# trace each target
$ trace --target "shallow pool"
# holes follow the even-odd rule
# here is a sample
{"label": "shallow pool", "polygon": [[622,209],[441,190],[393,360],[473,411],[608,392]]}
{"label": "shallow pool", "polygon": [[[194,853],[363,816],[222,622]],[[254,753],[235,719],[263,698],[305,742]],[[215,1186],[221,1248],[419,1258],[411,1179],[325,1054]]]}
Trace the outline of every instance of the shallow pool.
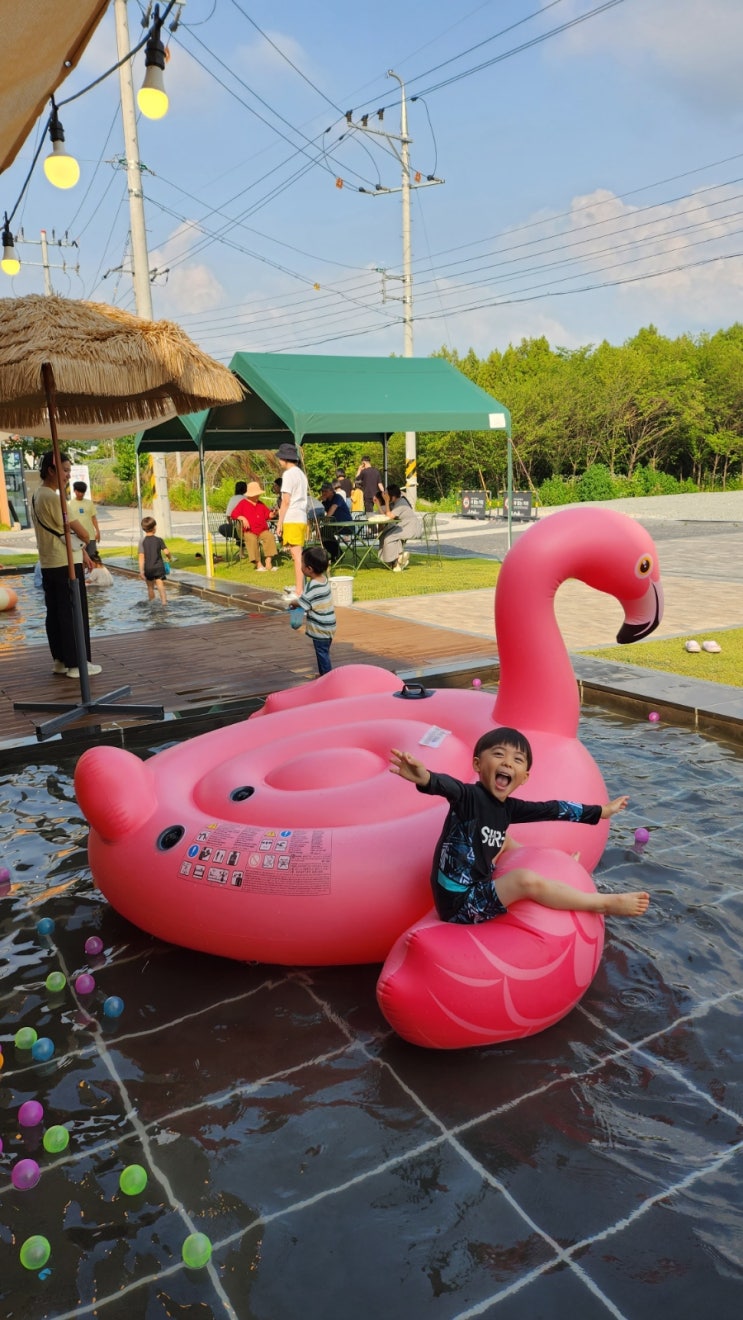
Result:
{"label": "shallow pool", "polygon": [[[92,588],[87,591],[91,636],[103,636],[152,628],[182,627],[242,616],[244,611],[201,598],[196,594],[180,588],[170,579],[167,585],[168,601],[167,607],[148,602],[145,584],[140,579],[114,573],[114,585],[108,589]],[[34,586],[32,574],[4,574],[0,583],[13,589],[18,597],[18,605],[14,610],[0,612],[0,653],[22,646],[40,645],[46,642],[44,597],[43,590]]]}
{"label": "shallow pool", "polygon": [[[375,1006],[376,967],[298,970],[232,963],[159,944],[121,920],[91,887],[85,855],[86,828],[71,792],[72,763],[51,761],[0,780],[0,825],[13,888],[0,899],[4,1068],[0,1085],[2,1314],[21,1317],[237,1316],[242,1320],[312,1320],[494,1316],[501,1320],[626,1317],[630,1320],[738,1318],[743,1280],[743,1046],[739,1024],[743,998],[742,755],[694,733],[593,711],[583,720],[582,737],[602,766],[610,793],[630,792],[630,810],[615,820],[596,882],[607,888],[647,887],[653,904],[644,920],[609,923],[603,965],[578,1009],[547,1033],[508,1045],[445,1055],[410,1047],[392,1035]],[[45,1123],[68,1123],[72,1140],[65,1155],[46,1155],[38,1131],[18,1126],[17,1107],[32,1097],[45,1105]],[[27,1273],[18,1262],[19,1244],[36,1232],[52,1243],[48,1277]],[[11,1040],[24,1024],[54,1039],[55,1058],[37,1067]],[[48,993],[44,980],[51,970],[94,972],[93,996]],[[185,1270],[180,1245],[195,1228],[208,1234],[214,1246],[211,1270]],[[10,1166],[21,1156],[36,1158],[43,1171],[37,1188],[17,1193],[10,1183]],[[118,1189],[119,1172],[133,1162],[149,1171],[145,1192],[128,1199]],[[111,1022],[100,1011],[108,994],[124,998],[124,1014]],[[101,958],[88,959],[83,943],[95,933],[105,942]],[[650,827],[650,842],[641,855],[632,846],[636,826]],[[34,928],[41,915],[56,920],[53,937],[41,939]]]}

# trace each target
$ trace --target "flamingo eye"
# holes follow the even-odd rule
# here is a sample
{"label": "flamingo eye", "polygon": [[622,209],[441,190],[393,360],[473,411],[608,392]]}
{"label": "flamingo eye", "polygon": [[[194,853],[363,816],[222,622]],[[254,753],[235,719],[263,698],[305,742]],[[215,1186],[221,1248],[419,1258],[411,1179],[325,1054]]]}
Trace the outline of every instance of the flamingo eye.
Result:
{"label": "flamingo eye", "polygon": [[645,577],[652,571],[653,565],[653,560],[648,554],[641,557],[636,566],[636,573],[638,577]]}

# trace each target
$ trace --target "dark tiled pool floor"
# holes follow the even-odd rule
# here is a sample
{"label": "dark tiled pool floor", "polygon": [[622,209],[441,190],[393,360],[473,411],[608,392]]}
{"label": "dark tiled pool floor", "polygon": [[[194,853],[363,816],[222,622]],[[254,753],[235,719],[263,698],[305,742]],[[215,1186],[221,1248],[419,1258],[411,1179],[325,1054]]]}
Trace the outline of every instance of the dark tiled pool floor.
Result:
{"label": "dark tiled pool floor", "polygon": [[[9,1317],[238,1317],[243,1320],[494,1316],[499,1320],[623,1317],[632,1320],[739,1317],[743,1283],[743,1034],[742,755],[694,732],[591,711],[581,733],[604,770],[610,793],[630,792],[630,811],[615,821],[597,881],[610,889],[643,884],[654,899],[647,919],[611,923],[600,973],[576,1011],[550,1031],[509,1045],[456,1053],[427,1052],[406,1045],[389,1031],[375,1004],[376,968],[295,969],[237,964],[162,945],[124,923],[90,886],[84,850],[86,830],[71,793],[71,764],[36,766],[0,782],[0,815],[13,888],[0,902],[4,980],[1,993],[5,1066],[0,1078],[0,1215],[2,1315]],[[17,1109],[27,1099],[42,1100],[46,1123],[68,1123],[72,1141],[64,1156],[47,1156],[38,1130],[19,1128]],[[53,1246],[46,1278],[24,1271],[17,1258],[21,1241],[42,1232]],[[11,1044],[23,1024],[55,1040],[55,1059],[40,1066]],[[181,1243],[194,1228],[209,1234],[214,1250],[209,1269],[189,1271],[181,1263]],[[70,977],[92,969],[98,984],[89,1001],[70,988],[50,997],[44,978],[59,968]],[[10,1168],[20,1155],[37,1158],[43,1172],[37,1188],[18,1193],[10,1182]],[[118,1190],[119,1172],[128,1163],[142,1163],[150,1178],[143,1194],[129,1199]],[[109,1022],[100,1011],[110,993],[125,999],[123,1016]],[[648,826],[651,840],[641,856],[633,848],[634,828]],[[105,952],[91,963],[82,946],[97,932]],[[34,929],[41,915],[54,917],[55,933],[45,941]]]}

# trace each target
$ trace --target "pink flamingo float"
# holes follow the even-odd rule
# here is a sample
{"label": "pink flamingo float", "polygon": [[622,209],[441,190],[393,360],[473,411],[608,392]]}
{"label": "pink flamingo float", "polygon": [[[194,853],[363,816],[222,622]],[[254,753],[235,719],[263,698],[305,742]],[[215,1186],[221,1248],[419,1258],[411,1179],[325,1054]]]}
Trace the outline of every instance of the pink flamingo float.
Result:
{"label": "pink flamingo float", "polygon": [[[519,727],[531,741],[535,758],[526,796],[603,802],[607,796],[599,769],[577,738],[579,703],[575,679],[554,615],[554,596],[561,582],[574,577],[619,599],[626,617],[617,640],[629,642],[650,634],[662,617],[662,593],[655,546],[641,525],[610,510],[579,508],[550,516],[521,535],[501,568],[495,603],[501,679],[496,701],[483,691],[402,689],[394,675],[371,666],[345,666],[301,688],[270,695],[262,711],[248,720],[167,749],[145,762],[120,748],[98,747],[85,751],[75,771],[75,794],[90,825],[89,859],[96,884],[120,914],[158,937],[187,947],[242,960],[313,965],[385,961],[378,1000],[390,1023],[408,1040],[442,1049],[489,1043],[540,1030],[570,1011],[593,977],[603,946],[603,921],[596,915],[547,911],[527,902],[513,906],[507,917],[473,928],[444,925],[430,916],[430,862],[447,806],[389,775],[389,747],[410,751],[434,770],[472,779],[472,749],[480,733],[497,723]],[[592,888],[590,872],[601,854],[609,827],[560,822],[517,827],[518,862],[581,888]]]}

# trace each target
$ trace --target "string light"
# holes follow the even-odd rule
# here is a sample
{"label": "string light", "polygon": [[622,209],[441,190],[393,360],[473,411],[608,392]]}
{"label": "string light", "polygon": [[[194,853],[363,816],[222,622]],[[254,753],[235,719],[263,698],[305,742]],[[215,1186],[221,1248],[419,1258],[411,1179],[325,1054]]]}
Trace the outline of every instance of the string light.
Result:
{"label": "string light", "polygon": [[137,95],[137,103],[142,114],[151,119],[160,119],[167,113],[169,101],[164,84],[163,73],[166,61],[166,53],[161,34],[162,21],[159,16],[159,7],[155,6],[153,25],[147,40],[145,54],[146,71],[143,84]]}
{"label": "string light", "polygon": [[52,152],[44,159],[44,172],[48,180],[52,185],[61,189],[68,189],[76,185],[80,177],[80,168],[77,160],[66,152],[64,146],[65,137],[62,125],[58,118],[57,107],[52,99],[52,109],[49,126],[49,133],[52,144]]}
{"label": "string light", "polygon": [[13,236],[10,230],[8,217],[6,212],[4,226],[2,235],[3,251],[2,259],[0,262],[0,267],[5,274],[9,276],[14,276],[19,272],[21,263],[16,254]]}

